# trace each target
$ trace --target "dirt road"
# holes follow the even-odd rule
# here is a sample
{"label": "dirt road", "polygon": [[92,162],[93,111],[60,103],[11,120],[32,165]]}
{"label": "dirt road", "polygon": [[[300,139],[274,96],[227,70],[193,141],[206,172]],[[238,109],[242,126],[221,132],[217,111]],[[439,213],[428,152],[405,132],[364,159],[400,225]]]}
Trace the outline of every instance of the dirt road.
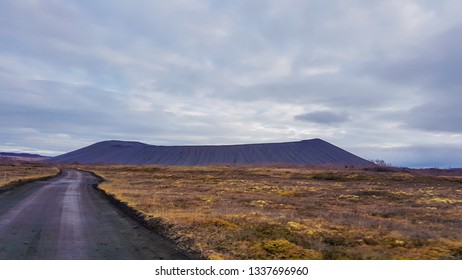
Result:
{"label": "dirt road", "polygon": [[73,170],[64,170],[60,176],[46,181],[30,183],[16,189],[0,194],[0,259],[160,259],[188,259],[188,257],[177,251],[171,242],[144,228],[112,205],[91,186],[99,180],[89,173]]}

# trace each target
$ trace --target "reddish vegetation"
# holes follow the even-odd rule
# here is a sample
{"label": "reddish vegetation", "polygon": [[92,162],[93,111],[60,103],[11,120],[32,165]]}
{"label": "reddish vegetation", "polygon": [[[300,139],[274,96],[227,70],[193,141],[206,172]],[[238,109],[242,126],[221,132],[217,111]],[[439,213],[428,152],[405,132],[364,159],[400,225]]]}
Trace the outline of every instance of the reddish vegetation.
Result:
{"label": "reddish vegetation", "polygon": [[187,250],[198,252],[205,257],[215,259],[430,259],[456,259],[462,257],[462,225],[459,220],[462,209],[462,177],[458,173],[430,175],[429,171],[417,171],[385,168],[320,170],[300,168],[250,167],[234,167],[218,166],[196,167],[126,166],[85,166],[108,180],[100,186],[132,207],[145,213],[148,221]]}
{"label": "reddish vegetation", "polygon": [[55,167],[38,163],[13,160],[9,159],[7,160],[3,159],[5,160],[0,161],[0,191],[10,187],[12,187],[25,182],[49,177],[55,175],[59,172],[59,169]]}

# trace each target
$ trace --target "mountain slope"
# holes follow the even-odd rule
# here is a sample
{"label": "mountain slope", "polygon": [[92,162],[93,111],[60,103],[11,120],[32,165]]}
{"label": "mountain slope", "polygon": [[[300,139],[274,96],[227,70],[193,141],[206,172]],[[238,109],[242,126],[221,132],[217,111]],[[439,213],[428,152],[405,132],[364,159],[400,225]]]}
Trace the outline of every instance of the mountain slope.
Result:
{"label": "mountain slope", "polygon": [[31,161],[38,161],[46,159],[50,157],[42,156],[37,154],[23,153],[22,153],[2,152],[0,152],[0,160],[12,160]]}
{"label": "mountain slope", "polygon": [[224,164],[253,164],[276,163],[301,164],[331,164],[368,165],[372,163],[320,139],[313,139],[296,142],[261,144],[228,145],[214,146],[156,146],[137,142],[119,141],[103,141],[75,151],[52,158],[51,161],[56,162],[102,163],[133,164],[138,165],[147,164],[180,165],[190,166],[199,165]]}

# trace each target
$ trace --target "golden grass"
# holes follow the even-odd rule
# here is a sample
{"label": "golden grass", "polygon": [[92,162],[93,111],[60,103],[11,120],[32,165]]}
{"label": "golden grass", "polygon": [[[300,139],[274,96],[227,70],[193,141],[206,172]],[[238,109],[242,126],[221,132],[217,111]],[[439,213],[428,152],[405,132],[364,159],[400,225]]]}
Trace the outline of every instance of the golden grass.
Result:
{"label": "golden grass", "polygon": [[82,168],[95,172],[106,179],[101,188],[137,209],[147,214],[149,219],[163,225],[164,234],[175,240],[185,249],[201,253],[204,257],[212,259],[455,259],[462,258],[462,187],[460,179],[421,175],[402,172],[377,172],[358,170],[311,170],[292,168],[256,168],[213,166],[205,167],[121,166],[93,166]]}
{"label": "golden grass", "polygon": [[56,175],[59,171],[59,169],[55,167],[38,163],[30,162],[7,162],[3,163],[0,163],[0,188],[7,187],[17,183],[20,183],[39,179],[50,176]]}

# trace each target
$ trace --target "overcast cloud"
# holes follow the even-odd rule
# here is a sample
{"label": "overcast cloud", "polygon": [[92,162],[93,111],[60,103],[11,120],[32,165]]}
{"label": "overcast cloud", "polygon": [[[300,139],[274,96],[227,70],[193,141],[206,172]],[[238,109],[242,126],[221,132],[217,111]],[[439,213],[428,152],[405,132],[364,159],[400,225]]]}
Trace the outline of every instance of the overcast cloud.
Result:
{"label": "overcast cloud", "polygon": [[108,139],[134,140],[158,145],[189,144],[228,144],[291,141],[314,138],[321,138],[367,159],[382,159],[398,166],[462,166],[462,36],[462,2],[458,0],[434,1],[363,1],[359,0],[317,1],[198,1],[192,0],[170,1],[108,1],[6,0],[0,3],[0,151],[32,152],[55,155]]}

